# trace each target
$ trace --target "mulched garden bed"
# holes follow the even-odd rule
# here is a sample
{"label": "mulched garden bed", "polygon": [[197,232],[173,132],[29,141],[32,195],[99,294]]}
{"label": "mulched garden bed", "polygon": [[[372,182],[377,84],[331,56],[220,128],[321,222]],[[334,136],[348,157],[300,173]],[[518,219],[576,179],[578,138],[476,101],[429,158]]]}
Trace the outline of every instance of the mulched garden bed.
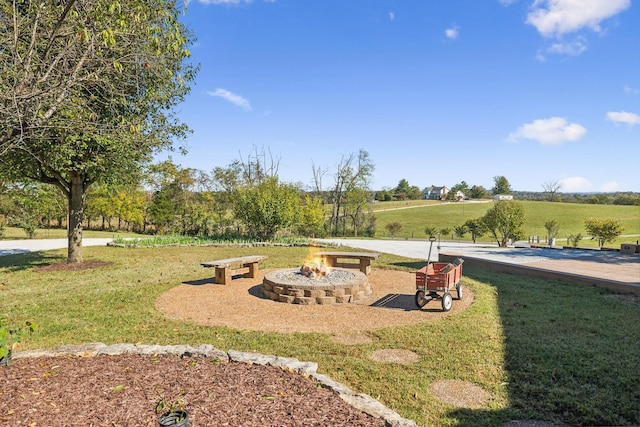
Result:
{"label": "mulched garden bed", "polygon": [[90,357],[63,356],[57,357],[19,358],[8,367],[0,369],[0,426],[157,426],[160,413],[157,409],[159,404],[180,406],[189,411],[189,427],[206,426],[385,426],[385,421],[366,414],[347,404],[336,394],[301,374],[286,371],[278,367],[255,365],[233,362],[225,363],[202,357],[146,356],[128,354],[116,356],[102,355]]}

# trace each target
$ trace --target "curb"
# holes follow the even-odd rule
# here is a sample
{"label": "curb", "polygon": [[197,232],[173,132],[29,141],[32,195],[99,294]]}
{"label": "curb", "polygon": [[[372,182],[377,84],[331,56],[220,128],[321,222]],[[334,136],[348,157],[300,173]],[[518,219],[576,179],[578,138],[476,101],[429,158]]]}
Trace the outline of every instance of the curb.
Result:
{"label": "curb", "polygon": [[219,350],[208,344],[203,344],[197,347],[186,345],[151,345],[117,344],[107,346],[102,343],[97,342],[80,345],[65,345],[51,349],[30,350],[15,353],[12,359],[43,357],[70,356],[89,357],[99,355],[137,354],[142,355],[169,355],[183,357],[206,357],[215,359],[225,362],[233,362],[278,367],[284,370],[295,372],[310,378],[324,387],[331,390],[347,403],[359,410],[372,416],[383,419],[388,427],[418,427],[413,420],[403,418],[399,415],[368,395],[354,392],[344,385],[337,382],[325,375],[317,373],[318,364],[314,362],[302,362],[297,359],[230,350],[226,352]]}

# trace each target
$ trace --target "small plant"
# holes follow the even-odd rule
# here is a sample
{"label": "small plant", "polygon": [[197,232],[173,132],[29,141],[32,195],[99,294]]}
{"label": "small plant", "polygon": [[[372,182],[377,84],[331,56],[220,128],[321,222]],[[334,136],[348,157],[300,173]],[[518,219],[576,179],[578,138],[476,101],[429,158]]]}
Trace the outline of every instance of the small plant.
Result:
{"label": "small plant", "polygon": [[396,234],[402,230],[402,224],[398,222],[393,222],[386,224],[385,227],[389,233],[392,238],[395,237]]}
{"label": "small plant", "polygon": [[555,220],[549,220],[544,223],[544,226],[547,232],[547,238],[548,242],[550,242],[557,237],[558,234],[560,229],[560,224]]}
{"label": "small plant", "polygon": [[607,219],[592,218],[585,220],[585,230],[592,235],[591,240],[596,239],[598,242],[598,246],[602,248],[605,243],[614,241],[622,232],[624,229],[618,220],[612,219]]}
{"label": "small plant", "polygon": [[160,426],[177,426],[184,427],[188,426],[188,414],[184,407],[183,399],[179,396],[175,404],[167,401],[165,399],[161,399],[156,406],[156,414],[164,411],[158,420]]}
{"label": "small plant", "polygon": [[438,229],[435,227],[430,226],[426,227],[424,231],[426,235],[430,237],[438,235]]}
{"label": "small plant", "polygon": [[6,319],[0,319],[0,359],[5,359],[7,364],[9,363],[9,355],[16,347],[21,340],[24,333],[32,333],[36,328],[34,323],[27,321],[23,327],[12,328],[8,326]]}
{"label": "small plant", "polygon": [[572,234],[568,236],[568,240],[574,248],[578,246],[580,239],[581,241],[583,237],[580,232],[576,234]]}

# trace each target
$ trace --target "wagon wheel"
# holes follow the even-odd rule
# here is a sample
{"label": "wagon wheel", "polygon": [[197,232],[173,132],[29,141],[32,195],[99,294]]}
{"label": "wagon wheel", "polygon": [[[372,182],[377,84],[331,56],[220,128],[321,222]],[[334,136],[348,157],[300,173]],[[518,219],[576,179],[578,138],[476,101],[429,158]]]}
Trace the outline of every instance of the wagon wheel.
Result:
{"label": "wagon wheel", "polygon": [[447,292],[443,295],[442,300],[442,309],[445,311],[450,311],[452,307],[452,298],[451,293]]}
{"label": "wagon wheel", "polygon": [[457,286],[456,284],[457,298],[459,300],[461,300],[463,297],[463,286],[460,282]]}
{"label": "wagon wheel", "polygon": [[427,297],[424,290],[418,290],[415,295],[415,301],[416,305],[420,308],[424,307],[432,298],[431,296]]}

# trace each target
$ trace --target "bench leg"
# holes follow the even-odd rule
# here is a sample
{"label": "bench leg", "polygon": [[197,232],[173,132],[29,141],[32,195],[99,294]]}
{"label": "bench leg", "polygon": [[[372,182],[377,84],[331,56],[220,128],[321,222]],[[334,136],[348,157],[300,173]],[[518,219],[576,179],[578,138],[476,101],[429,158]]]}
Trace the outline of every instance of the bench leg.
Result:
{"label": "bench leg", "polygon": [[369,275],[371,271],[370,263],[370,259],[366,258],[361,258],[360,261],[360,271],[366,275]]}
{"label": "bench leg", "polygon": [[216,267],[215,271],[215,275],[216,283],[219,284],[225,285],[228,283],[230,283],[232,278],[230,269],[226,267]]}
{"label": "bench leg", "polygon": [[254,262],[252,263],[248,263],[243,265],[243,267],[247,267],[249,268],[249,272],[245,274],[244,273],[244,277],[249,278],[254,278],[256,277],[259,270],[259,264],[258,262]]}

